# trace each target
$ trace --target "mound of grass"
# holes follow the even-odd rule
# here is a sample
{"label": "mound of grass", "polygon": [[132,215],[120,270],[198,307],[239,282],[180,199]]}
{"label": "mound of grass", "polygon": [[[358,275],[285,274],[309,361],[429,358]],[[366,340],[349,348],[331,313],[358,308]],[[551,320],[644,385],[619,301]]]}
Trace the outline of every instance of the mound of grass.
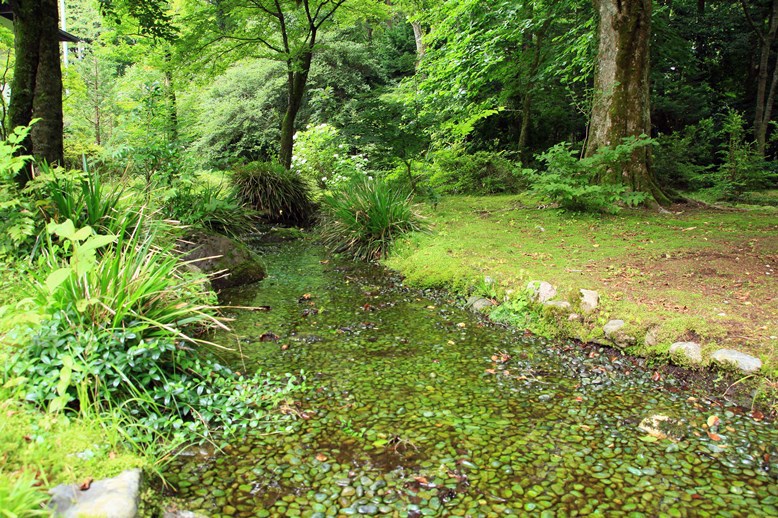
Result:
{"label": "mound of grass", "polygon": [[312,200],[310,188],[304,178],[276,163],[258,162],[253,162],[234,169],[232,179],[235,186],[237,199],[241,202],[257,210],[270,222],[296,225],[301,226],[308,226],[314,222],[317,207]]}
{"label": "mound of grass", "polygon": [[345,253],[357,259],[368,260],[386,257],[393,241],[405,233],[421,230],[423,226],[419,217],[414,210],[411,196],[381,180],[362,179],[347,185],[344,189],[325,196],[323,200],[324,209],[324,220],[321,230],[323,243],[337,252]]}

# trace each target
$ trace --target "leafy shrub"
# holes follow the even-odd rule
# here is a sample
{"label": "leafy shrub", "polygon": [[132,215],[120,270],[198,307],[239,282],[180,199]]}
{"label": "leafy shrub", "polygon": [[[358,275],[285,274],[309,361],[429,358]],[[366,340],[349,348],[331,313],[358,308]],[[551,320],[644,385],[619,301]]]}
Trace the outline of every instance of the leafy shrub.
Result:
{"label": "leafy shrub", "polygon": [[404,233],[421,230],[423,226],[419,216],[413,210],[411,196],[381,180],[362,179],[351,184],[342,190],[327,195],[323,198],[324,220],[321,230],[322,239],[325,245],[332,248],[337,252],[343,252],[357,259],[368,260],[386,257],[393,241]]}
{"label": "leafy shrub", "polygon": [[166,218],[176,220],[185,225],[199,225],[225,235],[237,236],[253,226],[257,219],[255,211],[238,202],[233,194],[224,194],[221,187],[206,185],[199,189],[195,188],[192,182],[177,181],[168,193],[162,206],[162,213]]}
{"label": "leafy shrub", "polygon": [[270,420],[271,411],[293,391],[299,388],[298,379],[291,376],[277,382],[260,374],[246,378],[194,353],[199,341],[192,336],[192,331],[219,323],[212,305],[213,296],[201,288],[205,278],[180,273],[178,261],[166,249],[154,246],[152,233],[142,235],[138,229],[127,237],[94,234],[88,226],[77,230],[69,220],[62,224],[50,223],[47,230],[61,238],[60,245],[50,238],[35,300],[43,314],[40,324],[29,328],[22,347],[15,349],[10,361],[15,383],[22,384],[28,400],[55,412],[74,406],[92,406],[104,409],[120,408],[137,418],[139,424],[131,428],[132,440],[152,441],[160,431],[176,432],[189,440],[207,434],[210,428],[220,428],[228,435]]}
{"label": "leafy shrub", "polygon": [[239,201],[260,212],[268,221],[305,226],[313,223],[316,207],[311,198],[310,187],[300,175],[286,170],[281,164],[265,162],[254,162],[234,168],[232,177],[236,190],[236,196]]}
{"label": "leafy shrub", "polygon": [[16,254],[25,249],[39,231],[39,218],[35,217],[37,211],[34,201],[27,191],[21,190],[15,179],[20,171],[30,163],[32,157],[24,155],[17,155],[24,140],[30,131],[30,127],[19,127],[9,134],[7,140],[0,143],[0,256],[8,254]]}
{"label": "leafy shrub", "polygon": [[309,126],[306,130],[295,135],[295,147],[292,165],[294,170],[306,178],[313,181],[320,189],[337,189],[351,182],[357,178],[364,178],[367,174],[367,158],[361,154],[349,154],[349,147],[335,127],[327,124],[321,124],[316,126]]}
{"label": "leafy shrub", "polygon": [[718,171],[718,181],[722,189],[724,198],[733,201],[739,201],[745,192],[768,188],[778,183],[778,174],[769,168],[762,157],[755,148],[755,143],[746,139],[745,120],[739,112],[730,109],[725,118],[721,134],[724,139],[719,153],[722,163]]}
{"label": "leafy shrub", "polygon": [[713,119],[708,118],[701,121],[697,124],[687,126],[682,130],[657,138],[657,144],[654,156],[654,168],[658,183],[663,186],[685,190],[695,190],[714,186],[715,176],[713,172],[717,134]]}
{"label": "leafy shrub", "polygon": [[443,150],[436,152],[429,181],[433,187],[438,188],[441,192],[455,194],[490,194],[518,192],[525,187],[525,182],[521,174],[521,165],[512,162],[505,158],[504,154],[482,151],[471,154],[463,153],[461,149],[455,148]]}
{"label": "leafy shrub", "polygon": [[618,211],[620,202],[629,206],[635,206],[646,200],[646,193],[628,191],[624,184],[600,183],[600,178],[606,176],[608,171],[619,170],[637,148],[652,143],[647,137],[627,137],[616,148],[601,148],[593,156],[581,159],[576,158],[577,151],[571,149],[569,143],[561,142],[537,157],[547,165],[546,172],[526,171],[527,176],[532,180],[532,190],[552,202],[559,203],[561,208],[573,211],[614,213]]}

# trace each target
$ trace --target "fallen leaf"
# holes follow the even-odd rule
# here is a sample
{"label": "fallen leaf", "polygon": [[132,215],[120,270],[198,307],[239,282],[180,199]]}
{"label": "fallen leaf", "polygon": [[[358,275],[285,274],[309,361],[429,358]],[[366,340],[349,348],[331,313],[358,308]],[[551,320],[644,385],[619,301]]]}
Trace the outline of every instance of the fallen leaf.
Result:
{"label": "fallen leaf", "polygon": [[322,462],[326,461],[327,460],[327,456],[322,453],[318,453],[315,457],[317,461]]}
{"label": "fallen leaf", "polygon": [[718,434],[710,432],[708,432],[708,435],[711,440],[715,441],[719,441],[721,440],[721,436],[718,435]]}
{"label": "fallen leaf", "polygon": [[420,476],[416,476],[418,477],[414,477],[414,478],[418,483],[423,484],[428,484],[428,480],[426,477]]}
{"label": "fallen leaf", "polygon": [[658,372],[660,371],[655,371],[652,376],[652,380],[656,382],[660,381],[661,379],[661,374]]}
{"label": "fallen leaf", "polygon": [[456,324],[457,326],[457,327],[461,328],[465,328],[466,326],[467,325],[463,322],[461,322]]}
{"label": "fallen leaf", "polygon": [[485,373],[491,374],[495,374],[495,369],[487,369],[486,368]]}
{"label": "fallen leaf", "polygon": [[707,418],[707,424],[709,428],[712,428],[716,426],[720,423],[720,418],[716,415],[712,415]]}
{"label": "fallen leaf", "polygon": [[288,350],[289,346],[289,344],[282,344],[280,348],[281,348],[282,351]]}
{"label": "fallen leaf", "polygon": [[764,420],[765,416],[762,412],[757,409],[754,409],[751,414],[752,418],[758,421]]}
{"label": "fallen leaf", "polygon": [[80,491],[84,491],[89,490],[94,479],[91,477],[87,477],[79,486]]}

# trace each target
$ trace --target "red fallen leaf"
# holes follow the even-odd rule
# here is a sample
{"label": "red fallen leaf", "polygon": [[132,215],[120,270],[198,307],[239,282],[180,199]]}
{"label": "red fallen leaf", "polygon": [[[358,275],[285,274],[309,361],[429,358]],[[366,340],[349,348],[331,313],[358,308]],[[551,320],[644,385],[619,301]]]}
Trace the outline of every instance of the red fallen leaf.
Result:
{"label": "red fallen leaf", "polygon": [[655,371],[653,375],[652,376],[652,380],[656,382],[660,381],[661,379],[661,373],[660,375],[659,371]]}
{"label": "red fallen leaf", "polygon": [[710,432],[708,432],[708,435],[711,440],[716,441],[720,441],[721,439],[721,438],[718,434]]}
{"label": "red fallen leaf", "polygon": [[303,301],[307,301],[311,299],[312,297],[313,296],[309,293],[305,293],[297,300],[301,302]]}
{"label": "red fallen leaf", "polygon": [[317,461],[322,462],[326,461],[327,460],[327,456],[322,453],[318,453],[315,457]]}
{"label": "red fallen leaf", "polygon": [[758,421],[764,420],[765,416],[762,412],[757,409],[754,409],[751,414],[752,418]]}
{"label": "red fallen leaf", "polygon": [[595,351],[591,351],[588,356],[591,360],[591,358],[596,358],[598,355],[599,354]]}
{"label": "red fallen leaf", "polygon": [[695,500],[703,498],[700,495],[695,493],[691,495],[691,498]]}
{"label": "red fallen leaf", "polygon": [[583,397],[579,396],[574,399],[576,400],[574,401],[581,402],[583,401]]}
{"label": "red fallen leaf", "polygon": [[30,435],[27,435],[23,436],[24,441],[28,442],[32,442],[33,439],[32,438]]}
{"label": "red fallen leaf", "polygon": [[87,477],[79,486],[80,491],[84,491],[89,490],[94,479],[91,477]]}

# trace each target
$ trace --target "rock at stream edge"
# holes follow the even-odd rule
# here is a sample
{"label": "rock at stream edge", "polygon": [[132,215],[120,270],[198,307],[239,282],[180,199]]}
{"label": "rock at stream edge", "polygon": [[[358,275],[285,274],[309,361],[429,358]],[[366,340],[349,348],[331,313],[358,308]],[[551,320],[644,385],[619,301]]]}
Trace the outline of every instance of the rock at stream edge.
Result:
{"label": "rock at stream edge", "polygon": [[55,516],[66,518],[90,517],[97,518],[135,518],[137,514],[141,476],[141,470],[136,468],[122,473],[116,477],[92,482],[88,490],[81,491],[78,484],[61,485],[49,490],[52,497],[49,507],[54,510]]}
{"label": "rock at stream edge", "polygon": [[762,363],[760,359],[736,350],[728,349],[719,349],[712,354],[711,359],[716,362],[722,364],[728,364],[735,367],[743,373],[749,374],[757,372],[761,369]]}

